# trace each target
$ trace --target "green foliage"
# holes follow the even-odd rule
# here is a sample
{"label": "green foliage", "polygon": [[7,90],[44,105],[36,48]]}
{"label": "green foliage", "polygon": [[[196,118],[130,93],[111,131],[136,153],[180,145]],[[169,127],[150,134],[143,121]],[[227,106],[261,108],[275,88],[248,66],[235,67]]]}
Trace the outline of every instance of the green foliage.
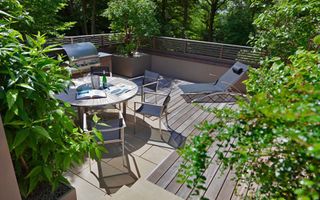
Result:
{"label": "green foliage", "polygon": [[120,33],[124,33],[122,40],[124,43],[124,47],[122,47],[122,52],[125,52],[126,55],[132,55],[134,51],[138,49],[142,41],[142,40],[150,38],[159,32],[159,25],[155,16],[155,12],[156,6],[152,1],[148,0],[114,0],[109,3],[109,6],[104,13],[103,16],[108,17],[109,20],[111,20],[110,28],[111,28],[113,32]]}
{"label": "green foliage", "polygon": [[25,0],[21,1],[15,0],[0,1],[0,9],[8,12],[8,10],[15,12],[20,9],[27,13],[29,17],[28,21],[20,21],[20,23],[16,23],[11,25],[14,29],[19,31],[24,34],[36,34],[40,32],[47,35],[56,37],[61,35],[65,31],[71,28],[74,24],[74,22],[62,22],[62,16],[59,15],[59,11],[63,9],[67,4],[67,0]]}
{"label": "green foliage", "polygon": [[[184,161],[180,166],[178,175],[179,179],[178,182],[183,183],[187,183],[187,186],[191,188],[195,188],[195,195],[198,195],[201,189],[206,189],[202,186],[206,180],[203,175],[209,163],[209,157],[206,152],[208,148],[213,143],[213,139],[209,133],[206,129],[202,129],[203,133],[200,135],[193,137],[191,141],[190,141],[192,145],[187,145],[183,148],[179,150],[179,153],[182,157]],[[208,122],[204,122],[202,126],[207,128]]]}
{"label": "green foliage", "polygon": [[256,0],[253,5],[257,7],[264,7],[264,11],[255,19],[254,24],[257,30],[256,36],[252,40],[255,47],[260,50],[264,50],[269,56],[277,56],[283,59],[287,59],[289,55],[291,55],[300,47],[309,48],[313,44],[311,40],[313,38],[320,32],[320,1],[316,0],[297,0],[287,1],[283,0],[279,1],[272,1],[272,3],[265,4],[266,1]]}
{"label": "green foliage", "polygon": [[[320,141],[320,108],[319,104],[320,86],[320,70],[319,66],[320,60],[320,53],[312,51],[298,50],[294,55],[290,56],[287,63],[278,58],[266,60],[259,69],[250,69],[249,78],[246,82],[249,97],[248,101],[238,100],[238,110],[225,109],[221,110],[211,110],[217,117],[218,121],[202,127],[206,133],[218,133],[213,137],[215,142],[235,141],[227,157],[223,150],[218,150],[220,160],[227,166],[231,166],[236,170],[238,179],[242,179],[248,183],[253,182],[260,186],[257,198],[310,199],[319,199],[320,189]],[[199,152],[203,151],[203,147],[199,148],[197,143],[193,143],[185,149],[194,149],[188,157],[192,159],[192,163],[197,161]],[[197,176],[188,178],[192,183],[196,183],[199,176],[195,174]],[[190,167],[194,169],[190,163],[186,168]],[[204,140],[203,145],[208,144]]]}
{"label": "green foliage", "polygon": [[254,33],[253,21],[254,13],[250,6],[250,2],[241,0],[242,1],[233,1],[229,3],[227,7],[225,12],[222,12],[219,16],[217,20],[216,31],[216,41],[230,44],[247,45],[249,38],[250,34]]}
{"label": "green foliage", "polygon": [[[63,173],[76,163],[82,163],[86,154],[90,152],[91,156],[95,157],[101,154],[102,147],[97,145],[96,141],[93,136],[86,134],[74,124],[73,120],[76,115],[70,105],[57,100],[54,95],[64,91],[70,83],[70,74],[68,70],[60,66],[61,58],[56,60],[47,56],[48,53],[52,51],[53,46],[43,47],[46,41],[42,35],[37,35],[33,37],[21,34],[15,30],[7,27],[12,24],[6,20],[1,19],[0,34],[0,112],[2,117],[10,151],[19,185],[21,194],[25,196],[29,195],[38,185],[44,182],[50,183],[54,189],[62,182],[68,182],[63,176]],[[2,12],[0,15],[9,15]]]}

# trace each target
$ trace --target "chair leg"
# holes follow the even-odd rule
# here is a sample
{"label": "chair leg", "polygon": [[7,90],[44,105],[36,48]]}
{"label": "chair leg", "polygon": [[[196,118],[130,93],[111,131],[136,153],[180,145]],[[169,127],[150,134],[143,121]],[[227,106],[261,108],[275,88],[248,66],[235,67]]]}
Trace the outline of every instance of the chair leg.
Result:
{"label": "chair leg", "polygon": [[89,163],[89,169],[91,173],[92,171],[91,162],[91,158],[90,153],[88,153]]}
{"label": "chair leg", "polygon": [[136,112],[134,110],[134,136],[136,133]]}
{"label": "chair leg", "polygon": [[161,121],[161,119],[163,118],[159,117],[159,130],[160,136],[162,139],[162,134]]}
{"label": "chair leg", "polygon": [[123,167],[125,164],[125,149],[124,134],[124,129],[121,130],[122,143],[121,141],[122,145],[122,157]]}
{"label": "chair leg", "polygon": [[169,128],[168,117],[168,112],[166,112],[165,115],[167,125]]}
{"label": "chair leg", "polygon": [[158,103],[157,98],[157,93],[155,96],[155,103],[157,104]]}

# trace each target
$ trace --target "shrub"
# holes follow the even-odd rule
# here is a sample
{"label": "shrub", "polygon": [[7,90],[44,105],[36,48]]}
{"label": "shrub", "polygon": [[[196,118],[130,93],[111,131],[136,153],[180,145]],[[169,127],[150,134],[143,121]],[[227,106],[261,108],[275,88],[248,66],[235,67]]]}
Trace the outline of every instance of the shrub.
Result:
{"label": "shrub", "polygon": [[[74,124],[73,119],[75,114],[72,108],[66,103],[61,102],[55,98],[55,94],[62,92],[67,88],[70,82],[70,74],[67,69],[60,66],[61,58],[57,60],[47,56],[47,53],[52,52],[52,46],[43,47],[46,41],[44,37],[40,35],[33,37],[26,35],[22,35],[17,31],[9,28],[10,22],[2,18],[0,29],[0,112],[2,117],[10,151],[19,185],[21,194],[27,197],[40,183],[50,183],[54,190],[61,183],[69,182],[63,177],[63,173],[76,163],[82,163],[87,152],[91,152],[91,156],[100,155],[100,151],[103,147],[98,146],[94,138],[86,134]],[[8,14],[1,12],[6,18],[15,18]]]}

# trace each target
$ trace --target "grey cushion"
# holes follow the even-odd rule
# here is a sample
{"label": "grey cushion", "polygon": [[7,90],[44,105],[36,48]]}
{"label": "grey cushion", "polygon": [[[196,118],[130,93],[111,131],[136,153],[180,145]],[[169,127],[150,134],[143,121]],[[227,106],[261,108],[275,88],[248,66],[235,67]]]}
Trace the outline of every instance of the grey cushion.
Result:
{"label": "grey cushion", "polygon": [[183,92],[184,93],[208,93],[219,92],[223,91],[223,89],[218,87],[215,85],[211,83],[197,83],[195,84],[179,85],[179,87]]}
{"label": "grey cushion", "polygon": [[243,70],[242,66],[236,65],[232,67],[232,71],[237,74],[240,75],[243,71]]}

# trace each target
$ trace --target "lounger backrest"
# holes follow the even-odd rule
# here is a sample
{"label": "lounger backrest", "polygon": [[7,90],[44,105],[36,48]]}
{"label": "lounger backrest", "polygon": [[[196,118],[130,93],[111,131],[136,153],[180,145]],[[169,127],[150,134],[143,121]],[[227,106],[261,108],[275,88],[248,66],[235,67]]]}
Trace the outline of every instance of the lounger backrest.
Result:
{"label": "lounger backrest", "polygon": [[220,88],[221,90],[225,91],[232,85],[238,81],[248,69],[248,66],[242,63],[238,62],[236,62],[232,67],[219,78],[215,85],[216,86]]}

